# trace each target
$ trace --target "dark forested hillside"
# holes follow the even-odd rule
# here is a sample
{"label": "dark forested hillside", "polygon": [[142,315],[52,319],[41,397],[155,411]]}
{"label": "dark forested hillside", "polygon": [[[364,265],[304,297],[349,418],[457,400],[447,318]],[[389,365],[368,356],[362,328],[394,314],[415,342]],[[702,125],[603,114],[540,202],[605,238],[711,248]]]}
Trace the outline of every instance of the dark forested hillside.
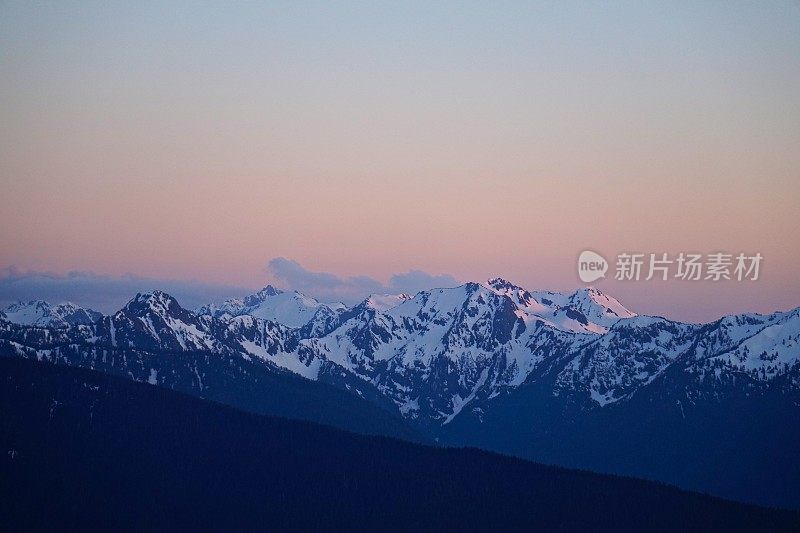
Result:
{"label": "dark forested hillside", "polygon": [[[168,352],[151,352],[133,349],[101,348],[66,342],[51,351],[52,361],[62,365],[83,367],[138,381],[148,381],[156,373],[158,385],[184,393],[226,404],[250,412],[310,421],[364,434],[387,435],[417,442],[432,441],[405,422],[400,415],[382,407],[380,402],[371,402],[359,395],[323,382],[308,380],[284,370],[241,358],[228,358],[202,351]],[[0,358],[21,356],[35,359],[39,356],[35,350],[19,348],[4,339],[0,339]],[[36,328],[20,328],[24,331],[36,331]]]}
{"label": "dark forested hillside", "polygon": [[6,528],[37,527],[76,529],[87,527],[213,529],[290,527],[341,528],[456,528],[474,530],[519,528],[556,529],[636,529],[661,530],[710,529],[796,530],[800,525],[798,514],[737,504],[644,481],[552,468],[472,449],[441,449],[379,437],[361,436],[305,422],[254,415],[175,392],[90,371],[0,357],[0,520]]}

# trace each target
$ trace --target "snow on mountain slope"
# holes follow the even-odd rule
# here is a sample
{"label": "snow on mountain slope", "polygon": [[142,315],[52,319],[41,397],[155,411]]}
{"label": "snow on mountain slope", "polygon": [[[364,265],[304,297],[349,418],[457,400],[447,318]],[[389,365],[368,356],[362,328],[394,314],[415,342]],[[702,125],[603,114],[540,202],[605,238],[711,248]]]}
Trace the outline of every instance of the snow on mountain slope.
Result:
{"label": "snow on mountain slope", "polygon": [[294,328],[300,327],[310,321],[318,309],[322,307],[327,307],[335,311],[344,307],[340,304],[329,305],[323,304],[312,298],[295,291],[289,293],[285,292],[266,299],[258,305],[249,307],[241,314],[247,314],[262,319],[275,321]]}
{"label": "snow on mountain slope", "polygon": [[369,296],[363,303],[365,306],[378,311],[386,311],[404,302],[413,298],[413,296],[403,293],[398,294],[374,294]]}
{"label": "snow on mountain slope", "polygon": [[19,302],[9,305],[2,313],[5,319],[21,325],[64,328],[71,325],[84,324],[90,324],[103,316],[99,312],[67,302],[53,305],[41,300],[33,300],[28,302]]}
{"label": "snow on mountain slope", "polygon": [[189,351],[206,351],[224,355],[241,357],[249,361],[255,358],[313,380],[319,367],[311,367],[297,351],[297,337],[291,327],[245,314],[221,320],[207,315],[199,316],[181,307],[177,301],[166,293],[156,291],[151,293],[139,294],[120,311],[98,323],[97,332],[97,342],[117,347],[134,347],[146,349],[184,352]]}
{"label": "snow on mountain slope", "polygon": [[649,383],[692,345],[698,328],[693,325],[683,324],[653,317],[634,317],[629,320],[620,321],[613,325],[607,333],[585,344],[577,346],[571,351],[572,357],[559,374],[554,389],[555,394],[582,392],[601,406],[618,401]]}
{"label": "snow on mountain slope", "polygon": [[[800,327],[794,320],[797,314],[780,314],[769,319],[748,315],[732,317],[708,325],[684,324],[657,317],[637,316],[616,300],[590,287],[571,294],[528,291],[498,278],[485,285],[470,283],[455,288],[423,291],[411,299],[383,311],[366,307],[323,337],[299,341],[317,355],[378,386],[408,418],[425,418],[445,425],[470,404],[492,398],[519,385],[553,378],[552,395],[600,407],[622,401],[653,382],[677,361],[695,360],[705,349],[716,355],[742,344],[741,352],[748,351],[750,368],[767,366],[776,373],[798,363],[797,341]],[[728,372],[744,365],[726,355]],[[760,356],[751,355],[758,348]]]}
{"label": "snow on mountain slope", "polygon": [[219,351],[220,342],[209,330],[209,317],[200,317],[181,307],[173,297],[161,291],[154,291],[149,293],[139,293],[118,312],[98,322],[95,335],[98,343],[106,344],[112,347],[167,351]]}
{"label": "snow on mountain slope", "polygon": [[[362,312],[350,318],[331,334],[319,340],[333,355],[334,361],[344,366],[357,366],[369,362],[393,359],[398,357],[408,364],[418,360],[427,364],[440,352],[448,350],[452,343],[460,342],[461,346],[468,344],[476,344],[483,348],[496,348],[495,336],[510,336],[509,324],[492,323],[492,313],[502,298],[482,288],[477,284],[468,284],[459,287],[422,292],[413,298],[382,312],[370,306],[364,306]],[[514,313],[512,304],[507,307],[512,316],[506,316],[514,327],[517,317]],[[466,336],[466,340],[461,339],[460,333]]]}
{"label": "snow on mountain slope", "polygon": [[623,306],[619,301],[592,287],[578,289],[575,293],[571,294],[564,308],[574,310],[582,314],[591,323],[597,324],[605,328],[610,327],[621,319],[625,319],[635,317],[636,315]]}
{"label": "snow on mountain slope", "polygon": [[530,314],[540,317],[560,329],[577,332],[603,334],[617,321],[636,316],[636,314],[628,310],[617,300],[592,287],[582,288],[571,294],[548,291],[529,291],[500,278],[494,278],[486,281],[486,286],[495,292],[509,297],[521,309]]}
{"label": "snow on mountain slope", "polygon": [[561,332],[545,321],[518,308],[509,297],[476,283],[468,283],[459,287],[424,291],[382,312],[366,305],[329,334],[319,338],[300,340],[319,358],[325,358],[360,377],[375,384],[408,417],[446,423],[477,397],[489,396],[501,388],[519,385],[538,361],[543,359],[548,350],[539,340],[554,342],[561,336],[574,334]]}
{"label": "snow on mountain slope", "polygon": [[298,347],[297,336],[293,329],[278,323],[257,318],[250,315],[241,315],[224,321],[225,336],[230,343],[236,343],[245,353],[248,360],[255,358],[270,363],[311,380],[317,379],[322,361],[298,353]]}
{"label": "snow on mountain slope", "polygon": [[714,322],[703,325],[701,329],[701,334],[697,348],[697,359],[710,358],[735,348],[747,339],[759,333],[766,327],[776,322],[791,318],[792,311],[787,313],[774,313],[770,315],[751,313],[724,317]]}
{"label": "snow on mountain slope", "polygon": [[[754,379],[768,379],[786,371],[800,359],[800,308],[788,312],[765,315],[742,315],[735,317],[728,317],[718,322],[720,327],[716,335],[707,335],[701,340],[707,362],[712,365],[722,363],[726,366],[748,372]],[[709,337],[715,339],[718,345],[711,349]]]}
{"label": "snow on mountain slope", "polygon": [[[84,345],[143,351],[153,354],[204,353],[223,360],[262,364],[275,371],[288,371],[389,402],[405,417],[422,426],[441,427],[467,411],[491,409],[495,399],[526,387],[545,387],[545,393],[567,404],[593,409],[625,401],[649,387],[657,386],[659,378],[674,370],[685,374],[686,395],[701,393],[713,399],[717,382],[736,387],[742,373],[765,382],[800,366],[800,310],[769,315],[741,314],[706,324],[684,324],[657,317],[638,316],[623,307],[618,301],[590,287],[572,293],[532,292],[495,277],[485,284],[468,283],[458,287],[423,291],[415,295],[372,296],[353,308],[331,307],[297,293],[289,293],[268,287],[246,298],[199,309],[199,315],[182,308],[175,299],[159,291],[137,295],[123,309],[92,324],[59,329],[21,327],[0,320],[0,339],[15,353]],[[91,357],[104,357],[102,350]]]}
{"label": "snow on mountain slope", "polygon": [[346,308],[342,303],[324,304],[297,291],[285,292],[269,285],[258,292],[243,299],[231,299],[219,305],[212,304],[203,306],[197,309],[196,313],[200,315],[210,315],[216,318],[229,318],[244,315],[248,315],[263,319],[280,323],[293,328],[298,328],[308,323],[321,307],[336,312]]}

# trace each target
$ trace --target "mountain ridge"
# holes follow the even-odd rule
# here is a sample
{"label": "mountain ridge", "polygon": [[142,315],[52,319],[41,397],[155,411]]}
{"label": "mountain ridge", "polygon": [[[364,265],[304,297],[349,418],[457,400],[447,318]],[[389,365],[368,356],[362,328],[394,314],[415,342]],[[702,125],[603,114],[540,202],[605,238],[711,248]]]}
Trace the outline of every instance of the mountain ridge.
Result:
{"label": "mountain ridge", "polygon": [[[771,405],[769,415],[788,424],[800,414],[800,308],[764,315],[751,313],[729,316],[703,325],[634,314],[611,297],[589,287],[570,294],[527,290],[496,277],[485,284],[475,283],[420,292],[413,296],[369,298],[350,308],[317,307],[306,324],[294,327],[248,314],[199,315],[185,309],[171,297],[159,291],[137,295],[121,311],[90,324],[58,329],[18,325],[0,319],[0,355],[38,359],[102,370],[205,397],[252,409],[245,388],[263,401],[265,377],[285,374],[331,387],[372,404],[430,438],[457,445],[471,444],[533,459],[552,457],[554,462],[613,472],[618,468],[640,477],[671,480],[680,485],[740,498],[748,492],[742,488],[729,495],[706,470],[701,478],[673,478],[649,457],[630,467],[617,455],[604,464],[581,462],[580,457],[548,448],[545,441],[570,426],[576,434],[595,432],[597,442],[612,439],[594,425],[602,418],[624,435],[644,419],[653,435],[661,434],[660,421],[639,408],[643,398],[672,425],[693,416],[708,426],[730,405]],[[776,491],[758,502],[800,507],[800,495],[782,496]],[[776,473],[789,487],[800,484],[800,474],[790,467]],[[800,446],[800,438],[771,426],[763,431],[782,435],[787,447]],[[257,298],[268,301],[287,293],[268,287]],[[748,443],[753,454],[764,447],[754,439]],[[713,452],[713,447],[697,447],[697,454]],[[582,454],[603,455],[590,446]],[[333,411],[326,416],[342,424]],[[737,478],[729,486],[747,485]],[[239,391],[229,397],[226,387]],[[685,439],[700,438],[686,432]],[[623,450],[627,443],[614,441]]]}
{"label": "mountain ridge", "polygon": [[[420,401],[409,380],[449,379],[442,371],[463,383],[450,398],[433,398],[427,417],[449,421],[482,391],[489,395],[535,378],[538,365],[555,363],[560,352],[573,358],[563,362],[562,374],[553,393],[577,383],[598,406],[620,401],[639,387],[647,385],[685,350],[695,349],[694,361],[719,358],[730,368],[744,366],[766,378],[797,364],[798,320],[800,309],[763,315],[751,313],[726,317],[706,324],[688,324],[657,317],[635,315],[616,300],[593,288],[584,288],[568,294],[545,291],[529,291],[498,277],[484,284],[468,283],[453,288],[422,291],[416,295],[372,296],[352,308],[333,308],[313,300],[317,306],[307,322],[294,327],[257,316],[264,302],[285,296],[309,299],[296,291],[288,293],[269,286],[241,301],[251,303],[233,315],[227,312],[207,313],[211,306],[205,306],[194,313],[182,308],[176,299],[161,291],[138,294],[117,313],[99,319],[91,334],[80,325],[71,327],[72,338],[84,338],[97,345],[173,351],[199,350],[254,357],[309,379],[318,379],[321,367],[332,364],[366,382],[375,382],[407,416],[414,416],[410,403]],[[776,334],[782,338],[769,344]]]}

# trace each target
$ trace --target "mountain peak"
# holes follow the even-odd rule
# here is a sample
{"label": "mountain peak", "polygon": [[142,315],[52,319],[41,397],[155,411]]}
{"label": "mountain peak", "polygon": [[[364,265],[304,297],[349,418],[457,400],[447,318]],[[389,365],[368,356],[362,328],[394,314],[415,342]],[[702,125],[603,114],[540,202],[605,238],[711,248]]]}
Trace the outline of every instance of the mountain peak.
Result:
{"label": "mountain peak", "polygon": [[627,309],[616,299],[604,293],[595,287],[590,286],[580,288],[573,293],[569,298],[569,305],[576,308],[591,318],[593,316],[597,317],[604,316],[619,318],[630,318],[636,316],[636,314]]}
{"label": "mountain peak", "polygon": [[270,284],[269,284],[255,294],[265,297],[275,296],[284,292],[283,290],[278,289]]}
{"label": "mountain peak", "polygon": [[176,299],[167,293],[160,290],[155,290],[150,292],[137,293],[137,295],[126,304],[123,310],[131,313],[137,315],[153,312],[160,315],[166,315],[173,311],[182,309]]}
{"label": "mountain peak", "polygon": [[498,290],[524,290],[523,288],[503,278],[499,277],[494,277],[486,281],[486,284],[493,289]]}
{"label": "mountain peak", "polygon": [[467,293],[470,294],[474,293],[480,290],[481,286],[479,283],[475,282],[468,282],[463,285],[462,286]]}
{"label": "mountain peak", "polygon": [[152,290],[154,291],[136,293],[138,294],[131,301],[167,301],[175,299],[166,292],[159,290]]}
{"label": "mountain peak", "polygon": [[269,298],[277,296],[285,292],[276,288],[270,284],[269,284],[254,294],[244,297],[243,303],[245,307],[252,307],[264,302]]}

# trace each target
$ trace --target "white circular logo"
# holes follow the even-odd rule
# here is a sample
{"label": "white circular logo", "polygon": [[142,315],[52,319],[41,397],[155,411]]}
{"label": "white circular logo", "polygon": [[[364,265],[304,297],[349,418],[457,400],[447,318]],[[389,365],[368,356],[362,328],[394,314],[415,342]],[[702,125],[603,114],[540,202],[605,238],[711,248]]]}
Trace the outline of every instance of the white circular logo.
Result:
{"label": "white circular logo", "polygon": [[593,251],[585,250],[579,255],[578,262],[578,275],[582,282],[586,283],[590,283],[604,277],[608,269],[608,262],[600,255]]}

